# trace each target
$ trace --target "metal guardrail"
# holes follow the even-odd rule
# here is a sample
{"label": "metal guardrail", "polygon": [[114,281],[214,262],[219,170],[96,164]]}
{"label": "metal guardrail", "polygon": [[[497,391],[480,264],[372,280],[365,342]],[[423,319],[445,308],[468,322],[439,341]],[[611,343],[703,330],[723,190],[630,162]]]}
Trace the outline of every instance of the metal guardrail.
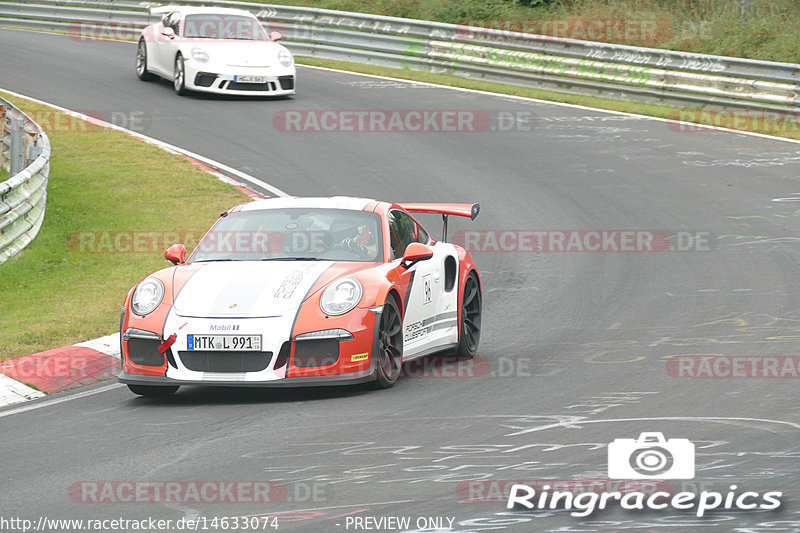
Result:
{"label": "metal guardrail", "polygon": [[0,161],[0,168],[8,172],[10,178],[0,183],[0,265],[19,252],[33,240],[43,223],[47,196],[46,190],[49,174],[50,144],[46,133],[29,117],[4,99],[0,98],[0,117],[2,117]]}
{"label": "metal guardrail", "polygon": [[[513,85],[616,99],[696,107],[710,106],[795,112],[800,106],[800,65],[610,44],[416,20],[302,7],[219,0],[174,0],[184,5],[237,7],[253,12],[272,29],[283,32],[287,46],[297,55],[443,73]],[[157,19],[147,13],[150,6],[166,5],[171,2],[145,2],[134,0],[45,0],[30,2],[0,1],[0,25],[70,32],[90,36],[134,38],[144,26]]]}

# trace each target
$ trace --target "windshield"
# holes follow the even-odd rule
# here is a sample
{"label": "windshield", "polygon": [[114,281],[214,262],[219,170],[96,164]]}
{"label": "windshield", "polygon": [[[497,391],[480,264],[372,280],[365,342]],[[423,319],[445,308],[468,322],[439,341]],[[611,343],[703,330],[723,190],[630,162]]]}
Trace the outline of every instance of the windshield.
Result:
{"label": "windshield", "polygon": [[268,40],[267,34],[257,19],[244,16],[220,14],[186,15],[184,26],[184,38],[258,40]]}
{"label": "windshield", "polygon": [[307,208],[290,208],[286,209],[272,209],[237,212],[222,218],[200,242],[190,258],[189,262],[218,261],[310,260],[381,262],[383,250],[379,216],[373,213],[353,210]]}

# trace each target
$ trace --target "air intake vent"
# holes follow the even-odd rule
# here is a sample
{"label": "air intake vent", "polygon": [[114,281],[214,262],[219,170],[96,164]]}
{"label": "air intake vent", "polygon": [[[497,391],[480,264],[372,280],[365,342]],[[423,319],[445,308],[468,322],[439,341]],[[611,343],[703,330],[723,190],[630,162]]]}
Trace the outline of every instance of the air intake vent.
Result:
{"label": "air intake vent", "polygon": [[272,357],[272,352],[233,352],[211,351],[180,351],[178,354],[182,363],[187,368],[194,371],[228,373],[255,372],[266,369]]}

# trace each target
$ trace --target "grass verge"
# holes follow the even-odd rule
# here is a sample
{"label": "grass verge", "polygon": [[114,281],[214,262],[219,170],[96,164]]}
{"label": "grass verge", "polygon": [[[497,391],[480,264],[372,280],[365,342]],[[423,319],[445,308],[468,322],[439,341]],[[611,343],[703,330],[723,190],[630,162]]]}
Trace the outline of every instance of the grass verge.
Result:
{"label": "grass verge", "polygon": [[[120,308],[128,290],[146,275],[169,264],[163,258],[162,232],[183,230],[203,233],[224,209],[249,199],[246,195],[211,176],[183,158],[119,132],[112,131],[60,114],[48,108],[3,95],[46,128],[52,145],[52,154],[45,221],[38,236],[23,252],[0,266],[0,361],[107,335],[118,328]],[[118,252],[131,248],[127,237],[142,236],[140,253]],[[102,235],[123,236],[118,242],[102,240]],[[82,236],[92,236],[93,245],[81,240]]]}

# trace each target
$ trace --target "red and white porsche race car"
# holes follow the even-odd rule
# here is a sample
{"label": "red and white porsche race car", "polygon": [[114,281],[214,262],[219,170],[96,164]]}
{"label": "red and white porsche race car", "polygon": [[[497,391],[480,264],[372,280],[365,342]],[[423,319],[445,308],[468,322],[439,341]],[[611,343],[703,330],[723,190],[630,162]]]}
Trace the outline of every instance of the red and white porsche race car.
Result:
{"label": "red and white porsche race car", "polygon": [[[127,295],[121,318],[122,372],[118,379],[138,395],[169,395],[182,385],[283,386],[337,385],[370,382],[388,388],[398,379],[403,362],[444,350],[468,358],[477,352],[481,329],[481,285],[476,265],[466,249],[446,242],[447,216],[477,217],[478,204],[397,204],[357,198],[329,198],[280,198],[254,201],[225,211],[187,259],[184,245],[172,245],[164,256],[176,265],[153,273],[134,287]],[[410,213],[441,213],[444,223],[444,241],[435,241]]]}

